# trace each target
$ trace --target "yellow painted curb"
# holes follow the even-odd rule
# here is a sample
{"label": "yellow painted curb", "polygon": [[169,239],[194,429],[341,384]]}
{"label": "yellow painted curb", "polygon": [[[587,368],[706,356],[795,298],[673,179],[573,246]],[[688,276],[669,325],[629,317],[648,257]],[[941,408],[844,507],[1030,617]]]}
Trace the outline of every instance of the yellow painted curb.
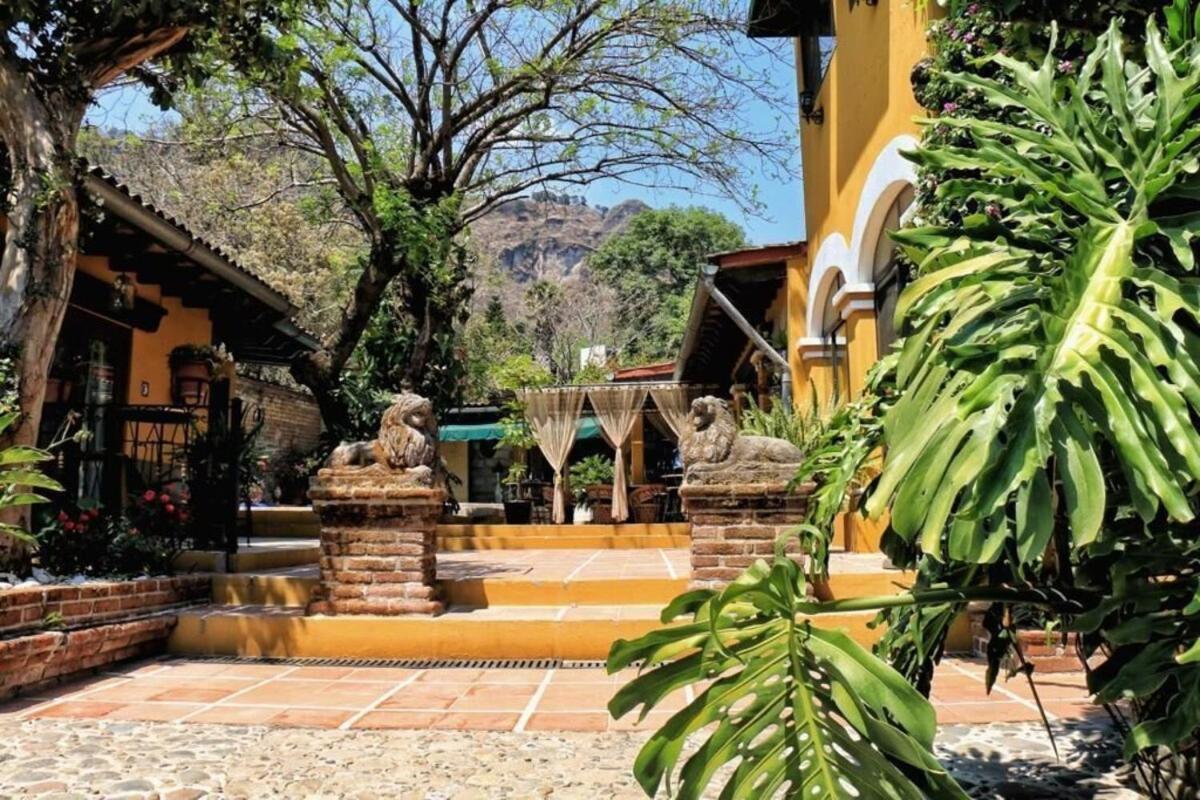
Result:
{"label": "yellow painted curb", "polygon": [[[184,611],[169,640],[168,652],[178,655],[315,658],[513,659],[556,658],[571,660],[604,660],[616,639],[633,639],[661,626],[656,619],[519,620],[486,618],[475,620],[456,615],[433,618],[401,617],[306,617],[272,614],[205,614]],[[822,616],[819,624],[824,628],[841,628],[864,646],[874,642],[881,633],[867,628],[871,613]]]}
{"label": "yellow painted curb", "polygon": [[320,548],[316,546],[304,547],[259,549],[228,555],[219,551],[204,551],[190,550],[180,553],[173,562],[175,570],[183,571],[244,573],[291,567],[317,563],[320,557]]}

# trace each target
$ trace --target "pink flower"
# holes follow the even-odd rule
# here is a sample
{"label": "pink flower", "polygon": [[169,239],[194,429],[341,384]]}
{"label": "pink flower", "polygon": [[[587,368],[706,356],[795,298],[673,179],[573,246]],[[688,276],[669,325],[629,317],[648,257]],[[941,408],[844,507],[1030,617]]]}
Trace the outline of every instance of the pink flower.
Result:
{"label": "pink flower", "polygon": [[171,499],[169,495],[165,493],[159,494],[159,501],[164,504],[170,503]]}
{"label": "pink flower", "polygon": [[169,514],[173,514],[175,511],[175,505],[168,503],[165,507],[165,511]]}
{"label": "pink flower", "polygon": [[63,523],[68,522],[69,518],[65,511],[60,511],[57,517],[58,522]]}
{"label": "pink flower", "polygon": [[959,107],[957,103],[953,102],[946,102],[943,106],[943,112],[948,113],[953,113],[958,110]]}
{"label": "pink flower", "polygon": [[156,494],[153,489],[149,489],[143,494],[142,498],[144,502],[153,502],[156,496]]}
{"label": "pink flower", "polygon": [[74,531],[76,527],[75,522],[67,520],[63,525],[64,530],[69,531]]}

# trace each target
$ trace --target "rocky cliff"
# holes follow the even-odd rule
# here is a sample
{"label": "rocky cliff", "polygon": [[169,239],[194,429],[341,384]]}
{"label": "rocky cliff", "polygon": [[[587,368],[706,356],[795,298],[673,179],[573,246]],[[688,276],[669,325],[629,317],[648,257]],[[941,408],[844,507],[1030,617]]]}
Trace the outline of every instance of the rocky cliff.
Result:
{"label": "rocky cliff", "polygon": [[517,198],[502,205],[472,226],[472,238],[484,262],[521,283],[542,279],[561,281],[575,277],[584,258],[609,236],[623,229],[630,217],[650,207],[638,200],[628,200],[610,208],[590,206],[581,197],[540,192],[527,197]]}

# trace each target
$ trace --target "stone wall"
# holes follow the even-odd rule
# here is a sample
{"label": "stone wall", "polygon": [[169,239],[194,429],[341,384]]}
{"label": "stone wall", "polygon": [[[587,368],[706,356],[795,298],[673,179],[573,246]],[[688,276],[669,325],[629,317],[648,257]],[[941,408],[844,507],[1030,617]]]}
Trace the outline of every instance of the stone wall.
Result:
{"label": "stone wall", "polygon": [[75,586],[55,585],[11,588],[0,592],[0,700],[31,691],[66,678],[124,660],[160,653],[176,621],[175,609],[207,601],[211,593],[209,577],[183,576],[173,578],[94,582]]}
{"label": "stone wall", "polygon": [[803,521],[810,487],[801,487],[794,493],[788,493],[786,483],[683,486],[680,491],[687,517],[692,525],[692,588],[721,588],[733,580],[758,559],[771,559],[779,535]]}

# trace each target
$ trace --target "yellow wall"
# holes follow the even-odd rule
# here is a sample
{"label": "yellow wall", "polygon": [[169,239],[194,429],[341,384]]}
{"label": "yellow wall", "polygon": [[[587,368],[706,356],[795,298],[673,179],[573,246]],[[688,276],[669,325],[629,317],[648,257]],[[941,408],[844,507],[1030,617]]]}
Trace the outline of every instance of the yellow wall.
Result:
{"label": "yellow wall", "polygon": [[441,442],[439,447],[440,454],[445,462],[448,472],[462,482],[455,485],[455,494],[461,501],[469,497],[469,486],[468,481],[469,477],[468,458],[469,442]]}
{"label": "yellow wall", "polygon": [[810,255],[818,251],[825,236],[840,231],[849,241],[860,194],[876,155],[900,133],[918,134],[914,118],[924,113],[913,97],[910,79],[911,68],[926,54],[925,30],[929,19],[915,10],[916,3],[884,0],[877,5],[833,3],[837,46],[815,102],[825,113],[824,124],[801,122],[806,226]]}
{"label": "yellow wall", "polygon": [[[795,401],[800,407],[809,404],[815,386],[818,402],[828,404],[833,392],[832,367],[826,350],[819,346],[820,313],[826,299],[821,288],[830,285],[834,269],[839,270],[848,288],[842,305],[849,395],[854,396],[862,390],[868,368],[877,360],[876,323],[871,303],[869,263],[880,231],[870,216],[889,205],[897,186],[880,178],[895,174],[900,143],[920,136],[916,118],[925,113],[913,97],[910,76],[913,66],[926,55],[927,15],[916,10],[917,3],[883,0],[874,6],[863,3],[833,3],[836,48],[815,100],[815,107],[824,112],[824,123],[800,121],[807,255],[788,262],[788,328]],[[876,551],[883,523],[866,521],[857,515],[845,515],[838,527],[849,550]],[[803,91],[803,76],[798,69],[798,85]]]}
{"label": "yellow wall", "polygon": [[[206,309],[185,308],[179,298],[163,297],[160,286],[136,283],[135,288],[139,296],[162,307],[167,313],[161,320],[158,330],[153,333],[134,329],[132,338],[127,401],[132,404],[172,404],[171,381],[168,356],[172,349],[183,344],[209,344],[212,340],[212,325]],[[79,259],[78,270],[108,283],[112,282],[119,274],[111,270],[107,257],[83,255]],[[148,384],[149,393],[144,397],[140,391],[143,381]]]}

